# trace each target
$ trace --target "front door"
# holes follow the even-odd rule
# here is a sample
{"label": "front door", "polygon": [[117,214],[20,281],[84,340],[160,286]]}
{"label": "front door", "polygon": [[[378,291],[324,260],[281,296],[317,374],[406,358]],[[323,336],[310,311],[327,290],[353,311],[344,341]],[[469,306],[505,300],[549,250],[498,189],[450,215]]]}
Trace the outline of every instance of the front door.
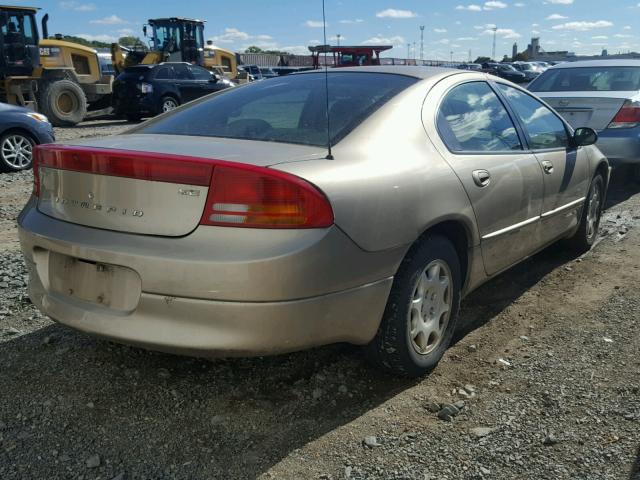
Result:
{"label": "front door", "polygon": [[578,224],[582,206],[589,187],[589,163],[584,149],[572,147],[566,126],[559,116],[538,100],[523,91],[498,82],[498,88],[505,96],[521,122],[530,148],[540,163],[543,173],[545,191],[542,214],[542,237],[547,243],[565,234]]}
{"label": "front door", "polygon": [[39,65],[39,53],[37,32],[32,14],[17,12],[8,13],[2,20],[2,25],[0,25],[0,40],[2,44],[0,59],[0,65],[3,75],[8,76],[31,76],[35,67]]}
{"label": "front door", "polygon": [[536,157],[525,149],[514,123],[499,97],[487,82],[475,81],[456,85],[446,93],[436,115],[438,134],[446,146],[445,157],[461,181],[468,195],[474,210],[481,238],[481,246],[486,272],[491,275],[507,268],[534,251],[539,245],[539,222],[542,209],[543,191],[542,173]]}
{"label": "front door", "polygon": [[187,64],[178,63],[173,65],[173,67],[175,78],[175,83],[180,93],[182,103],[188,102],[202,96],[202,87],[194,78]]}

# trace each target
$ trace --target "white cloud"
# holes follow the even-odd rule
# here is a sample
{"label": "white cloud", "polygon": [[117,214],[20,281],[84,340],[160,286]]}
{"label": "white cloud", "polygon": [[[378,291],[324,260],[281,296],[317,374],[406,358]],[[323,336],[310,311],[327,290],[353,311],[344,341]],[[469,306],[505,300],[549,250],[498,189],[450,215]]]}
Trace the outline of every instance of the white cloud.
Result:
{"label": "white cloud", "polygon": [[631,26],[627,25],[628,26],[624,26],[623,29],[626,30],[631,30],[632,28]]}
{"label": "white cloud", "polygon": [[[321,28],[323,27],[323,23],[322,21],[314,20],[307,20],[303,25],[310,28]],[[326,26],[328,27],[328,23]]]}
{"label": "white cloud", "polygon": [[507,8],[507,4],[501,1],[492,0],[492,1],[486,1],[483,8],[486,10],[498,9],[502,9]]}
{"label": "white cloud", "polygon": [[262,42],[266,48],[275,49],[273,39],[270,35],[251,35],[246,32],[238,30],[237,28],[225,28],[224,33],[220,35],[212,37],[211,40],[215,43],[223,43],[230,44],[240,42],[255,41],[255,45],[263,48],[263,46],[257,44]]}
{"label": "white cloud", "polygon": [[457,40],[455,41],[474,41],[478,39],[475,37],[460,37],[455,39]]}
{"label": "white cloud", "polygon": [[615,34],[614,37],[617,38],[633,38],[633,35],[623,34]]}
{"label": "white cloud", "polygon": [[376,13],[376,17],[381,18],[393,18],[400,19],[413,18],[417,16],[417,14],[409,10],[402,10],[390,8]]}
{"label": "white cloud", "polygon": [[84,39],[90,41],[98,41],[108,43],[113,43],[117,42],[117,38],[114,37],[109,35],[103,34],[98,35],[84,34],[81,33],[73,35]]}
{"label": "white cloud", "polygon": [[546,16],[546,20],[559,20],[566,19],[569,17],[555,13],[557,14],[552,14],[547,17]]}
{"label": "white cloud", "polygon": [[526,4],[521,2],[514,3],[514,6],[517,7],[521,8],[526,6]]}
{"label": "white cloud", "polygon": [[613,26],[613,22],[601,20],[593,22],[583,21],[569,22],[553,26],[552,29],[557,30],[562,30],[585,31],[601,28],[607,28]]}
{"label": "white cloud", "polygon": [[363,23],[364,21],[363,19],[357,18],[355,19],[344,19],[339,21],[340,24],[354,24]]}
{"label": "white cloud", "polygon": [[93,4],[83,4],[76,1],[60,1],[59,6],[63,9],[68,10],[72,10],[81,12],[85,12],[94,11],[97,7]]}
{"label": "white cloud", "polygon": [[554,4],[569,5],[573,4],[574,0],[548,0],[548,3]]}
{"label": "white cloud", "polygon": [[375,36],[370,38],[361,43],[367,45],[402,45],[406,43],[404,37],[400,36],[384,37],[380,35]]}
{"label": "white cloud", "polygon": [[117,31],[118,34],[122,36],[132,36],[136,33],[133,29],[129,28],[122,28]]}
{"label": "white cloud", "polygon": [[441,28],[435,28],[433,31],[436,33],[447,33],[447,29]]}
{"label": "white cloud", "polygon": [[[512,29],[508,29],[498,28],[496,31],[496,35],[504,39],[517,39],[523,36],[516,32]],[[493,35],[494,33],[492,29],[488,29],[483,32],[484,35]]]}
{"label": "white cloud", "polygon": [[442,39],[432,43],[437,44],[441,44],[446,45],[450,43],[451,42],[447,39]]}
{"label": "white cloud", "polygon": [[594,40],[604,40],[608,39],[608,36],[604,35],[600,35],[596,36],[592,36],[591,38]]}
{"label": "white cloud", "polygon": [[130,23],[114,14],[109,16],[108,16],[101,19],[93,20],[90,21],[91,24],[110,25],[118,25],[125,24]]}
{"label": "white cloud", "polygon": [[456,6],[456,10],[464,10],[473,11],[477,12],[482,11],[482,7],[478,5],[474,4],[470,4],[470,5],[463,6],[465,5],[460,5]]}

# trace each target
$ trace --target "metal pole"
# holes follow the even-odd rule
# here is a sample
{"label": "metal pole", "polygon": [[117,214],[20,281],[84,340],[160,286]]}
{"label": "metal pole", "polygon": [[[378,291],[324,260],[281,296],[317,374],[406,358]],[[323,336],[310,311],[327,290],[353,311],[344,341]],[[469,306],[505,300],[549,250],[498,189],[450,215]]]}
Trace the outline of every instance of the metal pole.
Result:
{"label": "metal pole", "polygon": [[421,32],[420,47],[420,59],[421,61],[424,60],[424,32],[425,26],[423,25],[419,27]]}
{"label": "metal pole", "polygon": [[496,49],[496,42],[497,26],[495,26],[492,28],[493,32],[493,37],[492,56],[492,60],[495,61]]}
{"label": "metal pole", "polygon": [[413,58],[415,61],[416,57],[416,42],[413,42]]}
{"label": "metal pole", "polygon": [[340,42],[341,34],[337,34],[337,46],[340,46]]}
{"label": "metal pole", "polygon": [[411,44],[409,43],[407,43],[407,60],[409,60],[410,56],[410,50]]}

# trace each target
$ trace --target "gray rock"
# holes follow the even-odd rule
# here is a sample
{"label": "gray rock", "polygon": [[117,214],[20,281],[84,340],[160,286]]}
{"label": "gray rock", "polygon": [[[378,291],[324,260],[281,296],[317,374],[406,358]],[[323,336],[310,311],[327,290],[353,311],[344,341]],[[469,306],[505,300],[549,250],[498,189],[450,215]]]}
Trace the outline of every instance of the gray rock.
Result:
{"label": "gray rock", "polygon": [[463,400],[458,400],[460,401],[456,401],[453,405],[454,406],[459,410],[462,410],[465,406],[465,401]]}
{"label": "gray rock", "polygon": [[454,405],[450,404],[445,404],[442,408],[438,413],[438,418],[445,421],[452,421],[455,416],[459,413],[459,409]]}
{"label": "gray rock", "polygon": [[86,467],[90,469],[98,468],[101,464],[101,459],[99,455],[95,454],[90,457],[86,460]]}
{"label": "gray rock", "polygon": [[433,401],[429,401],[425,406],[425,408],[429,411],[433,413],[436,413],[440,411],[442,407],[439,403]]}
{"label": "gray rock", "polygon": [[469,434],[474,437],[478,438],[482,438],[487,436],[497,430],[496,428],[486,427],[476,427],[469,429]]}
{"label": "gray rock", "polygon": [[556,444],[560,441],[554,435],[550,434],[551,435],[547,435],[543,441],[543,444],[546,446],[551,446]]}
{"label": "gray rock", "polygon": [[373,448],[381,446],[376,437],[377,436],[366,436],[363,440],[363,444],[369,448]]}

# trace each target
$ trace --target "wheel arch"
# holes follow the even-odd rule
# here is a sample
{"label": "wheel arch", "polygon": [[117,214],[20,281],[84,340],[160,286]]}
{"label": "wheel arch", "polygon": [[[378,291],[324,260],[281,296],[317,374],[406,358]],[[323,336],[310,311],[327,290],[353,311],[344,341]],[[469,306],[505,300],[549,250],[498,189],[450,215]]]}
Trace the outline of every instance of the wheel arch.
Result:
{"label": "wheel arch", "polygon": [[35,145],[40,144],[36,135],[35,135],[25,127],[13,125],[0,130],[0,137],[11,134],[20,134],[25,136],[31,139]]}

